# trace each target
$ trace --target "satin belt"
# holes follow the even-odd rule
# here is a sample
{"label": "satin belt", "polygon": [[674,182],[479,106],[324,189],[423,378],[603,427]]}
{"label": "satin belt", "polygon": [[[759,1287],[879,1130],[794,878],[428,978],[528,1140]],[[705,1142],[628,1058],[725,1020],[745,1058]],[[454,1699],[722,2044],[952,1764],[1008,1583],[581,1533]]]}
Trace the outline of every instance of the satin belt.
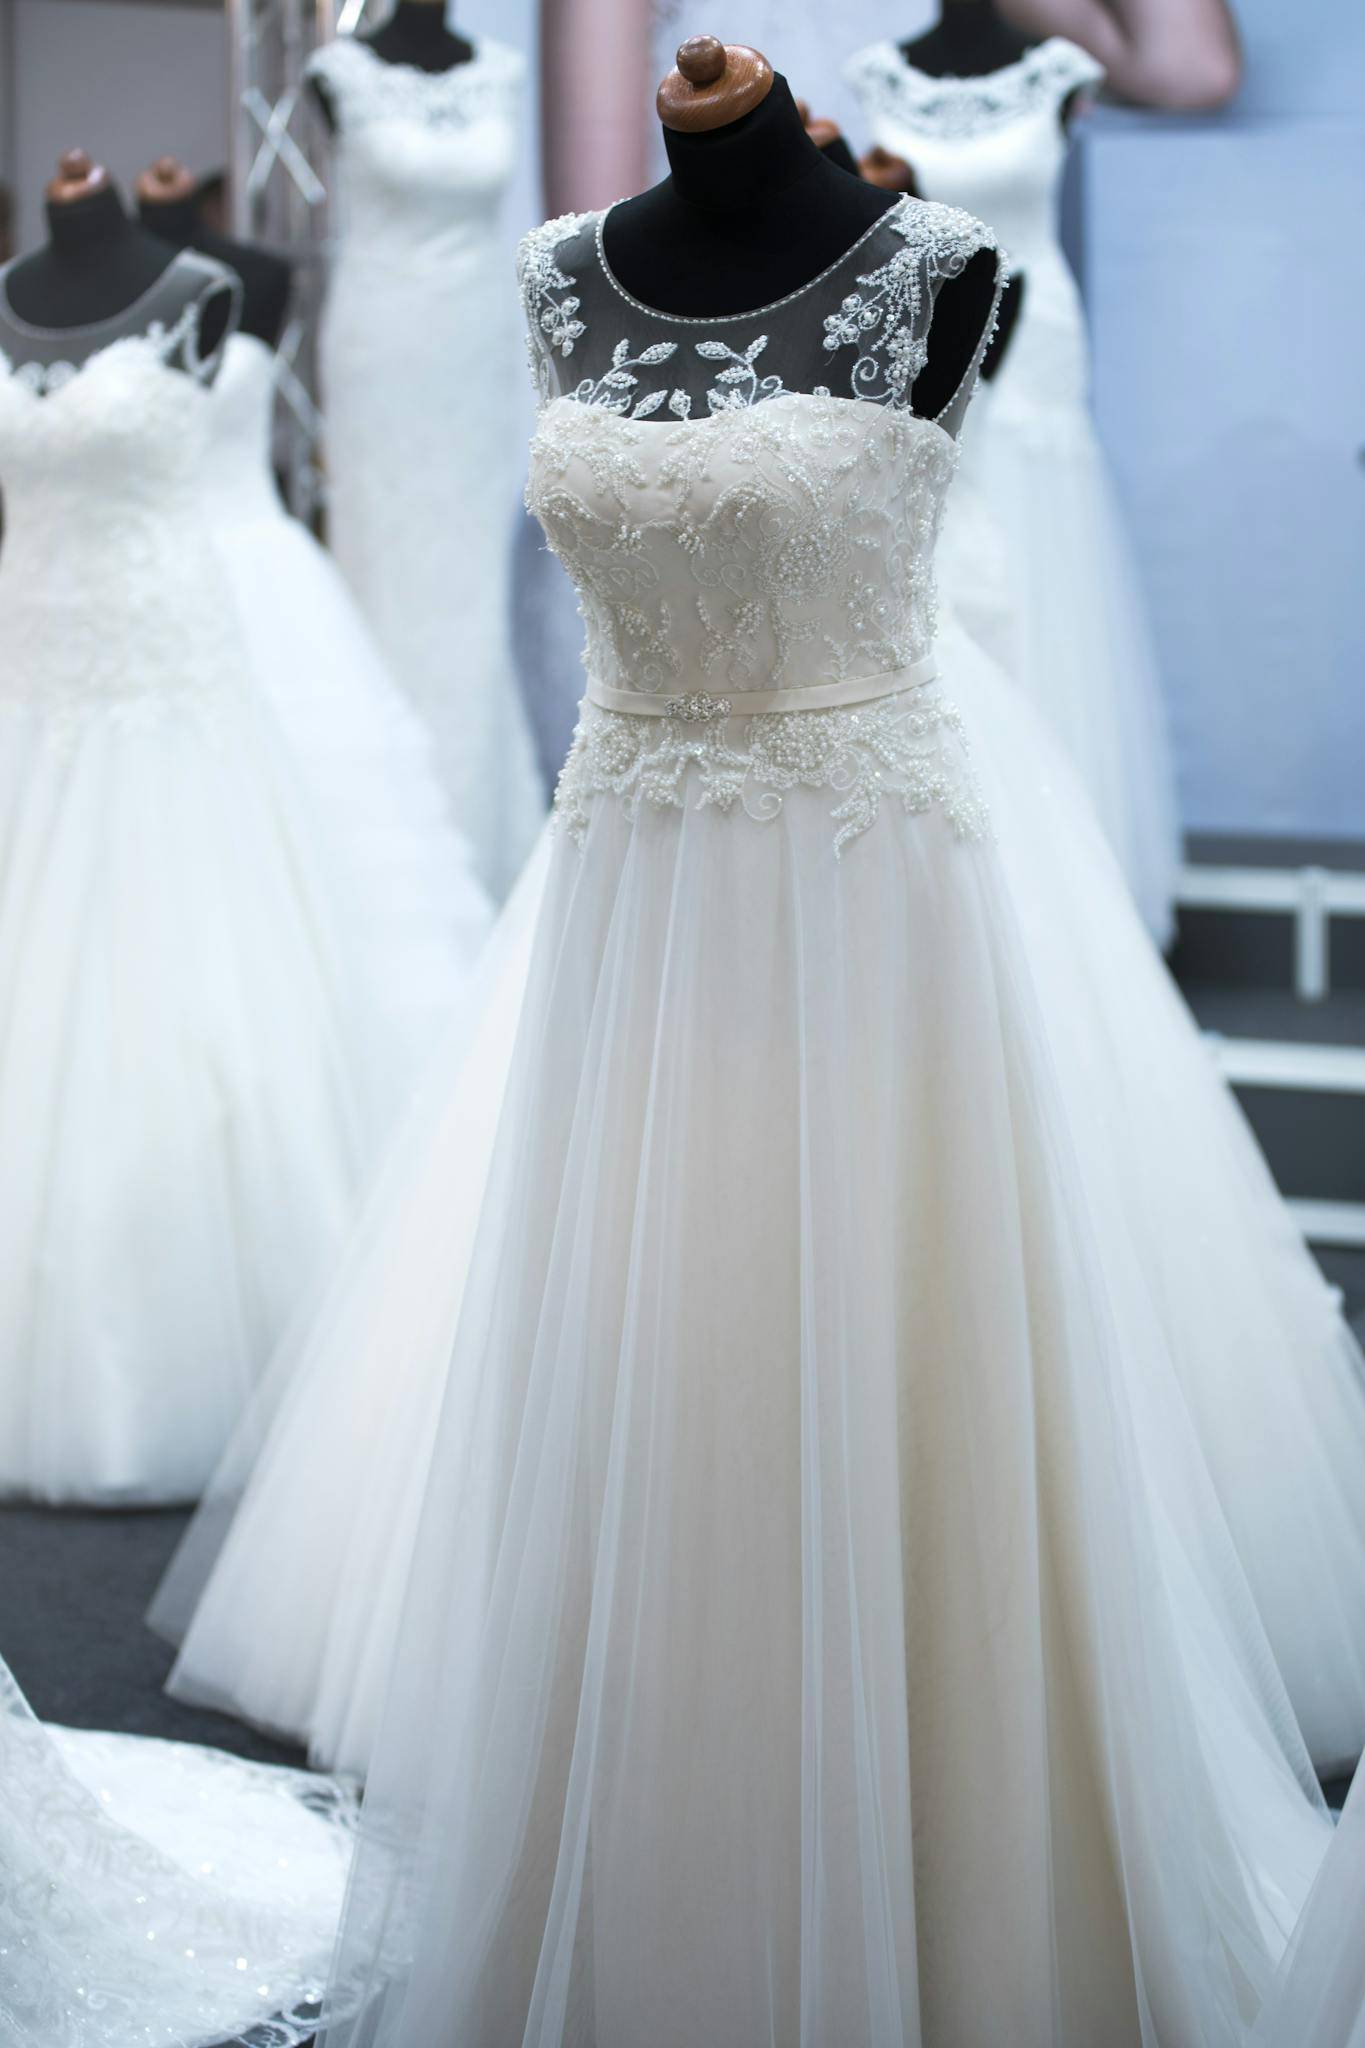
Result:
{"label": "satin belt", "polygon": [[670,717],[690,723],[728,718],[854,706],[923,686],[936,678],[938,671],[935,656],[929,655],[895,670],[839,683],[757,692],[738,690],[730,694],[694,691],[667,697],[609,687],[590,677],[584,700],[603,710],[650,717]]}

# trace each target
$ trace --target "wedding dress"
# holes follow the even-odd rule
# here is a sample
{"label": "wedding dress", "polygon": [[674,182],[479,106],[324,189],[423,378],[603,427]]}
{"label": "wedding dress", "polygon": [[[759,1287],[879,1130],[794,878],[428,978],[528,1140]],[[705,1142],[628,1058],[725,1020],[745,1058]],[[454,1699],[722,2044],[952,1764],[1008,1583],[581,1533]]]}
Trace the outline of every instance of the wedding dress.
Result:
{"label": "wedding dress", "polygon": [[[753,315],[697,322],[651,312],[611,276],[597,217],[553,223],[525,245],[523,280],[543,381],[528,495],[585,606],[589,690],[567,767],[473,1246],[396,1238],[386,1284],[406,1344],[453,1305],[456,1319],[334,1982],[362,2015],[328,2024],[327,2048],[432,2040],[586,2048],[1030,2044],[1243,2042],[1333,1835],[1228,1525],[1171,1341],[1159,1207],[1155,1267],[1087,1123],[1094,1084],[1060,1059],[1026,907],[981,792],[1011,767],[935,667],[932,550],[970,379],[938,422],[908,409],[940,285],[989,239],[966,215],[905,201],[812,285]],[[459,1301],[425,1268],[467,1262]],[[1032,880],[1053,861],[1046,819],[1033,839]]]}
{"label": "wedding dress", "polygon": [[[1186,1010],[1152,953],[1083,797],[1028,701],[1007,683],[955,618],[943,618],[939,654],[973,736],[973,759],[1014,895],[1052,1062],[1067,1076],[1089,1210],[1111,1216],[1098,1248],[1114,1291],[1140,1285],[1174,1364],[1219,1502],[1313,1759],[1325,1776],[1350,1768],[1365,1742],[1365,1499],[1365,1404],[1354,1347]],[[316,1763],[363,1774],[368,1768],[393,1651],[421,1493],[459,1316],[469,1247],[516,1032],[551,853],[546,842],[510,905],[320,1308],[283,1348],[231,1446],[153,1608],[153,1624],[182,1645],[171,1690],[307,1742]],[[580,306],[561,322],[564,342],[581,347]]]}
{"label": "wedding dress", "polygon": [[353,1832],[353,1801],[341,1788],[301,1772],[267,1768],[182,1743],[46,1728],[35,1719],[8,1668],[0,1661],[0,2035],[8,2048],[191,2048],[241,2037],[255,2048],[285,2048],[311,2039],[341,1904]]}
{"label": "wedding dress", "polygon": [[212,394],[207,499],[214,545],[232,587],[261,697],[288,746],[330,850],[330,865],[345,878],[350,936],[370,990],[390,1015],[394,1041],[386,1066],[400,1098],[452,1011],[463,981],[492,923],[492,906],[473,869],[470,851],[454,828],[425,730],[384,667],[365,622],[332,560],[303,525],[285,512],[271,473],[269,454],[275,358],[261,341],[239,333],[230,339]]}
{"label": "wedding dress", "polygon": [[457,825],[470,841],[484,884],[501,900],[514,880],[544,814],[543,796],[510,653],[509,577],[519,455],[510,335],[513,312],[496,212],[515,159],[522,64],[516,52],[485,39],[471,61],[435,75],[384,62],[360,40],[344,36],[323,47],[309,63],[336,119],[335,170],[340,225],[320,335],[332,545],[396,679],[407,690],[434,734]]}
{"label": "wedding dress", "polygon": [[0,1491],[103,1502],[194,1498],[214,1468],[244,1400],[303,1290],[337,1241],[376,1139],[394,1040],[370,1002],[348,933],[348,903],[289,750],[247,682],[250,658],[205,517],[204,478],[214,399],[195,355],[196,297],[168,329],[155,308],[180,303],[200,258],[182,255],[139,308],[147,331],[82,330],[80,365],[56,357],[64,338],[23,328],[0,297],[0,344],[25,347],[27,361],[0,356],[0,474],[7,508],[0,597]]}
{"label": "wedding dress", "polygon": [[[1103,76],[1091,56],[1063,38],[1050,38],[1013,65],[982,77],[940,78],[921,73],[888,41],[864,49],[846,69],[877,142],[908,160],[924,196],[965,206],[988,221],[1024,278],[1024,302],[1003,363],[964,435],[964,470],[1005,539],[1020,639],[1018,674],[1080,770],[1151,932],[1163,944],[1170,936],[1179,847],[1173,772],[1150,635],[1124,529],[1089,411],[1087,347],[1079,296],[1057,236],[1058,189],[1067,148],[1060,113],[1070,95]],[[946,592],[968,612],[974,601],[972,543],[963,541]],[[965,499],[947,512],[948,529],[969,516]]]}

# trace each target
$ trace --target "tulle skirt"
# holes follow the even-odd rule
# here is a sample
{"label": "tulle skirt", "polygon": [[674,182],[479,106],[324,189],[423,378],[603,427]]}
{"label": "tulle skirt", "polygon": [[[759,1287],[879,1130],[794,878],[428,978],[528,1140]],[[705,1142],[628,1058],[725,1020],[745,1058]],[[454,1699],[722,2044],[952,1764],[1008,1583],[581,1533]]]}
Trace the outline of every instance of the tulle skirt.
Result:
{"label": "tulle skirt", "polygon": [[[836,860],[827,791],[794,790],[769,823],[698,809],[595,807],[583,847],[555,843],[426,1477],[335,1982],[364,2012],[328,2029],[329,2048],[458,2039],[462,2048],[825,2045],[1205,2043],[1244,2040],[1332,1837],[1313,1772],[1230,1530],[1174,1341],[1181,1318],[1083,1124],[1096,1109],[1090,1078],[1068,1070],[1012,866],[1014,825],[979,846],[893,804]],[[389,1301],[410,1299],[432,1254],[418,1244],[388,1270]],[[427,1282],[434,1348],[450,1299]]]}
{"label": "tulle skirt", "polygon": [[224,687],[181,692],[169,685],[140,699],[92,708],[10,697],[0,713],[0,1491],[101,1502],[191,1499],[202,1489],[290,1313],[347,1223],[375,1139],[386,1043],[354,966],[325,848],[285,750],[245,697]]}
{"label": "tulle skirt", "polygon": [[[1182,1004],[1150,949],[1074,778],[1026,702],[953,623],[942,634],[941,659],[968,726],[1051,1060],[1065,1087],[1077,1170],[1083,1173],[1097,1256],[1116,1287],[1142,1291],[1171,1357],[1224,1516],[1315,1762],[1325,1773],[1349,1768],[1365,1743],[1365,1400],[1355,1348]],[[308,1741],[318,1763],[364,1773],[372,1751],[417,1521],[417,1497],[448,1372],[468,1263],[552,851],[547,839],[503,917],[463,1019],[431,1073],[319,1314],[279,1354],[158,1597],[153,1623],[183,1644],[171,1689]]]}
{"label": "tulle skirt", "polygon": [[346,1877],[352,1837],[353,1801],[342,1789],[299,1772],[272,1770],[183,1744],[41,1727],[0,1664],[0,2032],[8,2048],[141,2048],[149,2041],[185,2048],[247,2034],[263,2048],[287,2048],[311,2037]]}
{"label": "tulle skirt", "polygon": [[962,475],[947,509],[942,588],[973,632],[982,603],[981,570],[1003,553],[1014,646],[1001,645],[999,574],[986,576],[995,620],[984,637],[1033,700],[1077,768],[1150,933],[1162,946],[1170,940],[1180,853],[1174,774],[1151,636],[1129,544],[1096,433],[1083,404],[1038,401],[1006,375],[975,409],[964,432]]}
{"label": "tulle skirt", "polygon": [[234,515],[230,493],[215,518],[213,540],[232,592],[255,686],[287,747],[319,828],[327,837],[329,871],[346,909],[350,946],[392,1034],[387,1067],[399,1091],[447,1021],[463,980],[492,923],[492,909],[437,777],[431,745],[419,719],[390,677],[340,573],[304,527],[268,502]]}

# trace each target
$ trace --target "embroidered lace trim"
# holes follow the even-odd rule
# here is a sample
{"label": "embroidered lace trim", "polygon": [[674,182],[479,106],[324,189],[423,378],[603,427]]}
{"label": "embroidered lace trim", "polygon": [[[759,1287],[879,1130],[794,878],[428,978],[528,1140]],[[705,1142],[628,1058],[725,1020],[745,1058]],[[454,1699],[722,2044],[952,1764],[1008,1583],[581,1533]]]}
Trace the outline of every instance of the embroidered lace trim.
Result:
{"label": "embroidered lace trim", "polygon": [[520,54],[508,46],[481,38],[472,60],[435,73],[381,59],[358,37],[344,34],[314,53],[306,67],[306,76],[322,81],[333,99],[341,129],[382,120],[412,121],[439,128],[464,126],[489,115],[515,115],[525,70]]}
{"label": "embroidered lace trim", "polygon": [[884,116],[917,131],[953,139],[968,138],[1025,117],[1041,107],[1059,108],[1077,88],[1099,85],[1105,75],[1101,66],[1085,51],[1065,38],[1053,37],[1035,47],[1014,64],[978,77],[935,77],[910,65],[896,45],[888,41],[875,44],[856,55],[846,67],[845,77],[869,116]]}
{"label": "embroidered lace trim", "polygon": [[987,812],[967,762],[958,713],[937,692],[920,689],[854,708],[765,714],[734,721],[717,705],[715,716],[672,714],[661,719],[607,711],[585,703],[556,794],[555,823],[581,845],[597,798],[610,795],[633,821],[644,804],[658,808],[740,810],[756,822],[771,822],[781,814],[786,796],[795,790],[828,791],[838,799],[831,808],[836,856],[875,823],[884,796],[898,796],[907,815],[942,810],[957,837],[975,841],[987,832]]}

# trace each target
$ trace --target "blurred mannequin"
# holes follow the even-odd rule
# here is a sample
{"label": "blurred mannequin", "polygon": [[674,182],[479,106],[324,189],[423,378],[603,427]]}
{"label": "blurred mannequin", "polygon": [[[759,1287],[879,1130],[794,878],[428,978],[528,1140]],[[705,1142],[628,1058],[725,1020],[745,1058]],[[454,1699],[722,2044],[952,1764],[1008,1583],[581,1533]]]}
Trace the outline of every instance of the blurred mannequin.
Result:
{"label": "blurred mannequin", "polygon": [[244,287],[240,330],[275,348],[283,328],[292,284],[292,266],[274,253],[227,237],[209,227],[202,216],[197,183],[176,159],[163,155],[138,179],[135,188],[141,224],[176,249],[192,248],[219,261],[235,273]]}
{"label": "blurred mannequin", "polygon": [[[81,150],[68,150],[61,158],[57,175],[45,190],[48,245],[14,264],[5,277],[5,294],[11,311],[28,326],[49,330],[105,327],[127,311],[132,332],[140,331],[139,305],[174,263],[177,251],[131,218],[108,172]],[[198,343],[205,357],[211,355],[226,331],[233,307],[227,292],[215,295],[204,305]],[[203,274],[186,272],[185,299],[202,295]],[[164,319],[169,308],[158,303],[158,317]]]}
{"label": "blurred mannequin", "polygon": [[[356,39],[386,63],[408,67],[430,74],[439,74],[472,60],[476,47],[466,38],[448,29],[446,22],[446,0],[397,0],[392,12],[376,31]],[[335,127],[335,113],[325,80],[313,75],[309,82],[330,127]]]}

